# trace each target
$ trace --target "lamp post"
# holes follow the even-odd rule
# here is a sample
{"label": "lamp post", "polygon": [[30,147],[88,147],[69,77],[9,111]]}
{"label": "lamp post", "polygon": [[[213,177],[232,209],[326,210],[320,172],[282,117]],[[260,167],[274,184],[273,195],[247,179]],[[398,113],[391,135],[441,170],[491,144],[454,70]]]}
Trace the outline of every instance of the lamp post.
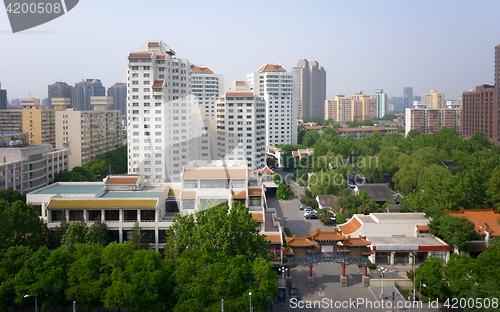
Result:
{"label": "lamp post", "polygon": [[250,303],[250,307],[249,312],[252,312],[253,308],[252,310],[252,292],[249,292]]}
{"label": "lamp post", "polygon": [[420,281],[419,287],[419,291],[420,295],[419,294],[420,300],[419,311],[421,311],[422,303],[422,286],[425,287],[426,287],[426,284],[424,284]]}
{"label": "lamp post", "polygon": [[282,278],[282,283],[281,287],[285,287],[286,285],[285,280],[285,276],[288,270],[288,268],[286,267],[280,267],[279,270],[281,272]]}
{"label": "lamp post", "polygon": [[381,298],[385,298],[384,291],[384,276],[387,271],[387,269],[383,267],[381,267],[377,270],[380,272],[381,272],[382,280],[382,287],[380,295]]}
{"label": "lamp post", "polygon": [[73,312],[76,312],[76,301],[73,301]]}
{"label": "lamp post", "polygon": [[23,298],[27,298],[33,296],[35,297],[35,312],[38,312],[37,301],[37,296],[33,294],[27,294],[23,296],[25,297]]}

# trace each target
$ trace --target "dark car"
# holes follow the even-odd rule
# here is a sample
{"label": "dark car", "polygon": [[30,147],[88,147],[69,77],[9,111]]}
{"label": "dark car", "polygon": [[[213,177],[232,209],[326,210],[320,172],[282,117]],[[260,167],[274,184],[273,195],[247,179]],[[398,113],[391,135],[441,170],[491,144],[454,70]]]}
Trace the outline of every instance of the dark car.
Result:
{"label": "dark car", "polygon": [[304,217],[307,219],[318,219],[318,216],[316,214],[312,213],[313,214],[309,214]]}
{"label": "dark car", "polygon": [[290,298],[297,298],[295,299],[300,300],[300,295],[298,290],[296,286],[294,285],[292,285],[290,289]]}

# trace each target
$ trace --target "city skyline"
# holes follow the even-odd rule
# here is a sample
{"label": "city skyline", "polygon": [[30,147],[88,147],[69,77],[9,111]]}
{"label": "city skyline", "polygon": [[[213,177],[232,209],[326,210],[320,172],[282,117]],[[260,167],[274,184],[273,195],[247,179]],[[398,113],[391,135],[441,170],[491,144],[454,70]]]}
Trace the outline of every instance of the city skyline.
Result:
{"label": "city skyline", "polygon": [[[444,93],[446,99],[457,99],[459,94],[482,84],[494,84],[494,78],[490,69],[494,55],[490,48],[499,44],[500,39],[490,36],[486,30],[500,28],[500,21],[495,15],[500,9],[500,2],[490,1],[481,6],[471,6],[469,1],[411,2],[385,1],[338,2],[326,3],[319,1],[310,3],[308,14],[304,14],[303,4],[295,0],[284,3],[258,1],[251,6],[224,2],[208,3],[194,0],[192,4],[153,2],[151,6],[129,1],[86,1],[64,16],[34,29],[15,34],[10,33],[7,13],[0,13],[0,35],[4,46],[10,48],[1,50],[0,81],[9,98],[47,98],[47,86],[62,80],[71,85],[82,79],[101,79],[105,88],[126,80],[125,53],[136,50],[146,40],[162,40],[193,64],[205,65],[224,76],[226,92],[232,80],[245,78],[246,74],[266,63],[279,63],[292,70],[299,59],[316,60],[327,72],[327,99],[333,100],[336,94],[350,95],[362,90],[364,94],[374,94],[376,89],[382,89],[390,96],[402,96],[404,87],[412,87],[415,96],[436,88]],[[165,12],[180,12],[168,15],[169,27],[151,27],[150,21],[161,20]],[[204,34],[207,25],[219,31]],[[279,18],[261,13],[279,12]],[[28,62],[35,54],[38,61]]]}

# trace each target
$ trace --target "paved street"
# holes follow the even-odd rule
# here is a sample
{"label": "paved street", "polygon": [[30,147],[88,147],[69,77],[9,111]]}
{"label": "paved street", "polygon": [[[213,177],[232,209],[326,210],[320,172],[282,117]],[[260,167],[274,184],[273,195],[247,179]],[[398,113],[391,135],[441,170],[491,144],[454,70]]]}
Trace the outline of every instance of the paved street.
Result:
{"label": "paved street", "polygon": [[[385,300],[381,300],[380,295],[382,291],[382,287],[363,287],[362,282],[362,274],[354,264],[346,266],[347,287],[340,287],[341,264],[319,263],[313,266],[314,287],[308,287],[308,274],[309,268],[305,265],[291,268],[291,274],[292,284],[296,285],[299,290],[301,301],[297,302],[276,303],[273,311],[329,311],[333,310],[346,311],[419,311],[418,305],[409,306],[392,285],[386,284],[383,291],[386,296]],[[284,225],[290,229],[293,234],[299,237],[309,236],[309,231],[319,228],[326,231],[331,231],[333,227],[324,225],[318,220],[308,220],[303,217],[303,213],[299,210],[300,202],[300,196],[286,202],[271,196],[267,198],[268,207],[276,208],[279,217],[286,220]],[[411,270],[411,266],[397,266],[388,266],[389,272],[386,278],[406,278],[406,271]],[[278,170],[282,177],[289,182],[299,195],[303,193],[303,188],[286,176],[291,173]],[[424,312],[437,311],[445,311],[434,308],[429,308],[427,303],[419,310]],[[380,278],[379,273],[375,271],[369,273],[371,278]],[[393,301],[392,297],[393,291],[395,295]]]}

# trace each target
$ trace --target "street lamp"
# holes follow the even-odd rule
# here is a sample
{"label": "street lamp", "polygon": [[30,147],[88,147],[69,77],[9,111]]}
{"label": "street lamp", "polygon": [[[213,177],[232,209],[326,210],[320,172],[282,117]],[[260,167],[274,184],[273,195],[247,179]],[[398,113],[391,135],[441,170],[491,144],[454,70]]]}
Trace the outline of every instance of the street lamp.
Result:
{"label": "street lamp", "polygon": [[76,301],[73,301],[73,312],[76,312]]}
{"label": "street lamp", "polygon": [[37,296],[33,294],[27,294],[23,296],[25,297],[23,298],[27,298],[33,296],[35,297],[35,312],[38,312],[37,303]]}
{"label": "street lamp", "polygon": [[252,292],[249,292],[250,303],[250,307],[249,312],[252,312]]}
{"label": "street lamp", "polygon": [[419,311],[421,311],[422,303],[422,286],[425,287],[426,287],[426,284],[424,284],[420,281],[419,287],[420,299]]}
{"label": "street lamp", "polygon": [[286,283],[285,285],[285,275],[288,270],[288,268],[286,267],[280,267],[279,270],[281,272],[282,278],[282,286],[280,287],[285,287]]}
{"label": "street lamp", "polygon": [[384,291],[384,276],[387,271],[387,269],[383,267],[381,267],[377,270],[380,272],[381,272],[382,280],[382,287],[380,295],[381,298],[385,298]]}

